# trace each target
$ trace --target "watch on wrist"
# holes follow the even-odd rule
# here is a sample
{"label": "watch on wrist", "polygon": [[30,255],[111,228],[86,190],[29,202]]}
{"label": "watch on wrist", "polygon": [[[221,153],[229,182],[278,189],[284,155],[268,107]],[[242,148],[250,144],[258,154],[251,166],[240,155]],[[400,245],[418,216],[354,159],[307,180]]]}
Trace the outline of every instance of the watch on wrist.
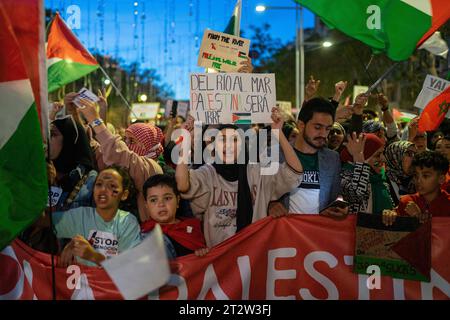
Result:
{"label": "watch on wrist", "polygon": [[105,122],[102,119],[98,118],[94,120],[89,124],[92,128],[93,128],[102,124],[103,123]]}

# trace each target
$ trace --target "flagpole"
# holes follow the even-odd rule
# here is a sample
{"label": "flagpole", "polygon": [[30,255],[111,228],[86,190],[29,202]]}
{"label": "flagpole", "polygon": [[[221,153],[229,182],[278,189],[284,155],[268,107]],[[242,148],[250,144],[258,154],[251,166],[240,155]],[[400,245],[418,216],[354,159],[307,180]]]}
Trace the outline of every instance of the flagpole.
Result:
{"label": "flagpole", "polygon": [[99,65],[100,70],[102,71],[105,76],[110,82],[113,87],[125,103],[128,108],[132,114],[133,114],[135,118],[138,118],[134,112],[133,112],[132,108],[129,103],[118,88],[113,81],[106,72],[103,68],[103,67]]}
{"label": "flagpole", "polygon": [[381,82],[383,80],[399,65],[400,65],[400,62],[396,62],[396,63],[390,66],[372,85],[367,91],[366,94],[370,94]]}

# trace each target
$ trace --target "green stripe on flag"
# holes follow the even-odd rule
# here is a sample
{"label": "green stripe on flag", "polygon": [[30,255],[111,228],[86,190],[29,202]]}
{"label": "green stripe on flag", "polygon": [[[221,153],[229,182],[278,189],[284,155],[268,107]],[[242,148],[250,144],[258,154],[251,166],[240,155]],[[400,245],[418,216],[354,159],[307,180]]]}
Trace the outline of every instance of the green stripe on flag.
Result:
{"label": "green stripe on flag", "polygon": [[45,159],[37,111],[34,102],[21,121],[17,129],[5,145],[0,150],[0,251],[6,246],[22,231],[36,220],[42,213],[46,206],[48,194],[48,190]]}
{"label": "green stripe on flag", "polygon": [[356,255],[354,258],[354,272],[361,274],[367,274],[367,268],[372,265],[377,265],[380,269],[381,275],[404,279],[420,281],[428,281],[427,277],[418,272],[418,271],[406,261],[398,260],[377,258],[368,256],[360,255]]}
{"label": "green stripe on flag", "polygon": [[251,120],[246,120],[242,119],[244,120],[237,120],[233,123],[236,124],[251,124]]}
{"label": "green stripe on flag", "polygon": [[48,91],[51,92],[56,90],[67,84],[77,80],[86,75],[96,70],[100,66],[96,65],[88,65],[75,62],[70,62],[66,60],[61,60],[51,65],[48,69]]}
{"label": "green stripe on flag", "polygon": [[398,61],[407,59],[414,51],[418,43],[422,37],[430,28],[432,24],[432,18],[431,16],[400,0],[393,1],[388,0],[297,0],[295,1],[307,8],[320,17],[323,22],[332,28],[336,28],[343,32],[349,36],[359,40],[372,47],[375,52],[385,52],[392,59]]}
{"label": "green stripe on flag", "polygon": [[234,16],[232,16],[229,21],[227,27],[225,28],[224,33],[232,35],[235,35],[240,36],[236,34],[235,33],[235,25],[236,17]]}

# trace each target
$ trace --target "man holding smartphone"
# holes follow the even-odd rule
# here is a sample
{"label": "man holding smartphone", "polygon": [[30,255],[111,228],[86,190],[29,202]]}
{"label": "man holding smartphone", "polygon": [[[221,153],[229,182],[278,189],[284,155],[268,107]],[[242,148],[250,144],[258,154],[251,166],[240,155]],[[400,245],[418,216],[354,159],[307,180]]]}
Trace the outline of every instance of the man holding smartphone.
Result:
{"label": "man holding smartphone", "polygon": [[269,207],[269,214],[273,216],[283,215],[287,213],[308,214],[318,214],[338,218],[344,218],[348,213],[348,205],[343,201],[335,201],[340,194],[340,181],[341,161],[338,153],[327,148],[327,138],[334,122],[335,112],[335,108],[328,100],[321,98],[314,98],[304,103],[299,115],[298,126],[300,133],[297,138],[294,145],[294,149],[301,162],[304,169],[304,176],[302,181],[299,186],[286,195],[277,203],[272,203]]}

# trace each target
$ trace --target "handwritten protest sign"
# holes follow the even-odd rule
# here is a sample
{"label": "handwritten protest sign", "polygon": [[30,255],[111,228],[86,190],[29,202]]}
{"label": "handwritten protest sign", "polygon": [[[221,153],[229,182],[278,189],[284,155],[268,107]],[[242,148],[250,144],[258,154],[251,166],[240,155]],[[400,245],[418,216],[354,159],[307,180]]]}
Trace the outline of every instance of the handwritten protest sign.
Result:
{"label": "handwritten protest sign", "polygon": [[212,68],[219,71],[232,72],[236,72],[240,67],[240,62],[247,59],[249,52],[250,40],[235,36],[211,30],[205,30],[199,54],[198,61],[198,66],[208,68]]}
{"label": "handwritten protest sign", "polygon": [[431,256],[431,222],[420,225],[418,220],[414,217],[397,217],[395,223],[391,226],[385,226],[382,222],[381,215],[359,213],[357,218],[356,235],[356,244],[354,262],[354,272],[363,274],[367,273],[367,268],[374,265],[380,268],[381,275],[386,275],[396,278],[420,281],[430,281]]}
{"label": "handwritten protest sign", "polygon": [[132,120],[138,119],[140,120],[144,120],[155,119],[159,110],[160,104],[159,102],[153,102],[151,103],[134,103],[132,104],[132,108],[133,114],[132,112],[130,116]]}
{"label": "handwritten protest sign", "polygon": [[450,81],[437,77],[431,75],[427,75],[424,82],[422,89],[416,100],[415,104],[414,104],[417,108],[424,109],[428,103],[444,91],[448,87],[450,86]]}
{"label": "handwritten protest sign", "polygon": [[195,73],[190,75],[190,113],[197,121],[201,121],[205,124],[239,124],[262,123],[271,123],[271,109],[276,106],[276,97],[275,74],[225,73]]}

